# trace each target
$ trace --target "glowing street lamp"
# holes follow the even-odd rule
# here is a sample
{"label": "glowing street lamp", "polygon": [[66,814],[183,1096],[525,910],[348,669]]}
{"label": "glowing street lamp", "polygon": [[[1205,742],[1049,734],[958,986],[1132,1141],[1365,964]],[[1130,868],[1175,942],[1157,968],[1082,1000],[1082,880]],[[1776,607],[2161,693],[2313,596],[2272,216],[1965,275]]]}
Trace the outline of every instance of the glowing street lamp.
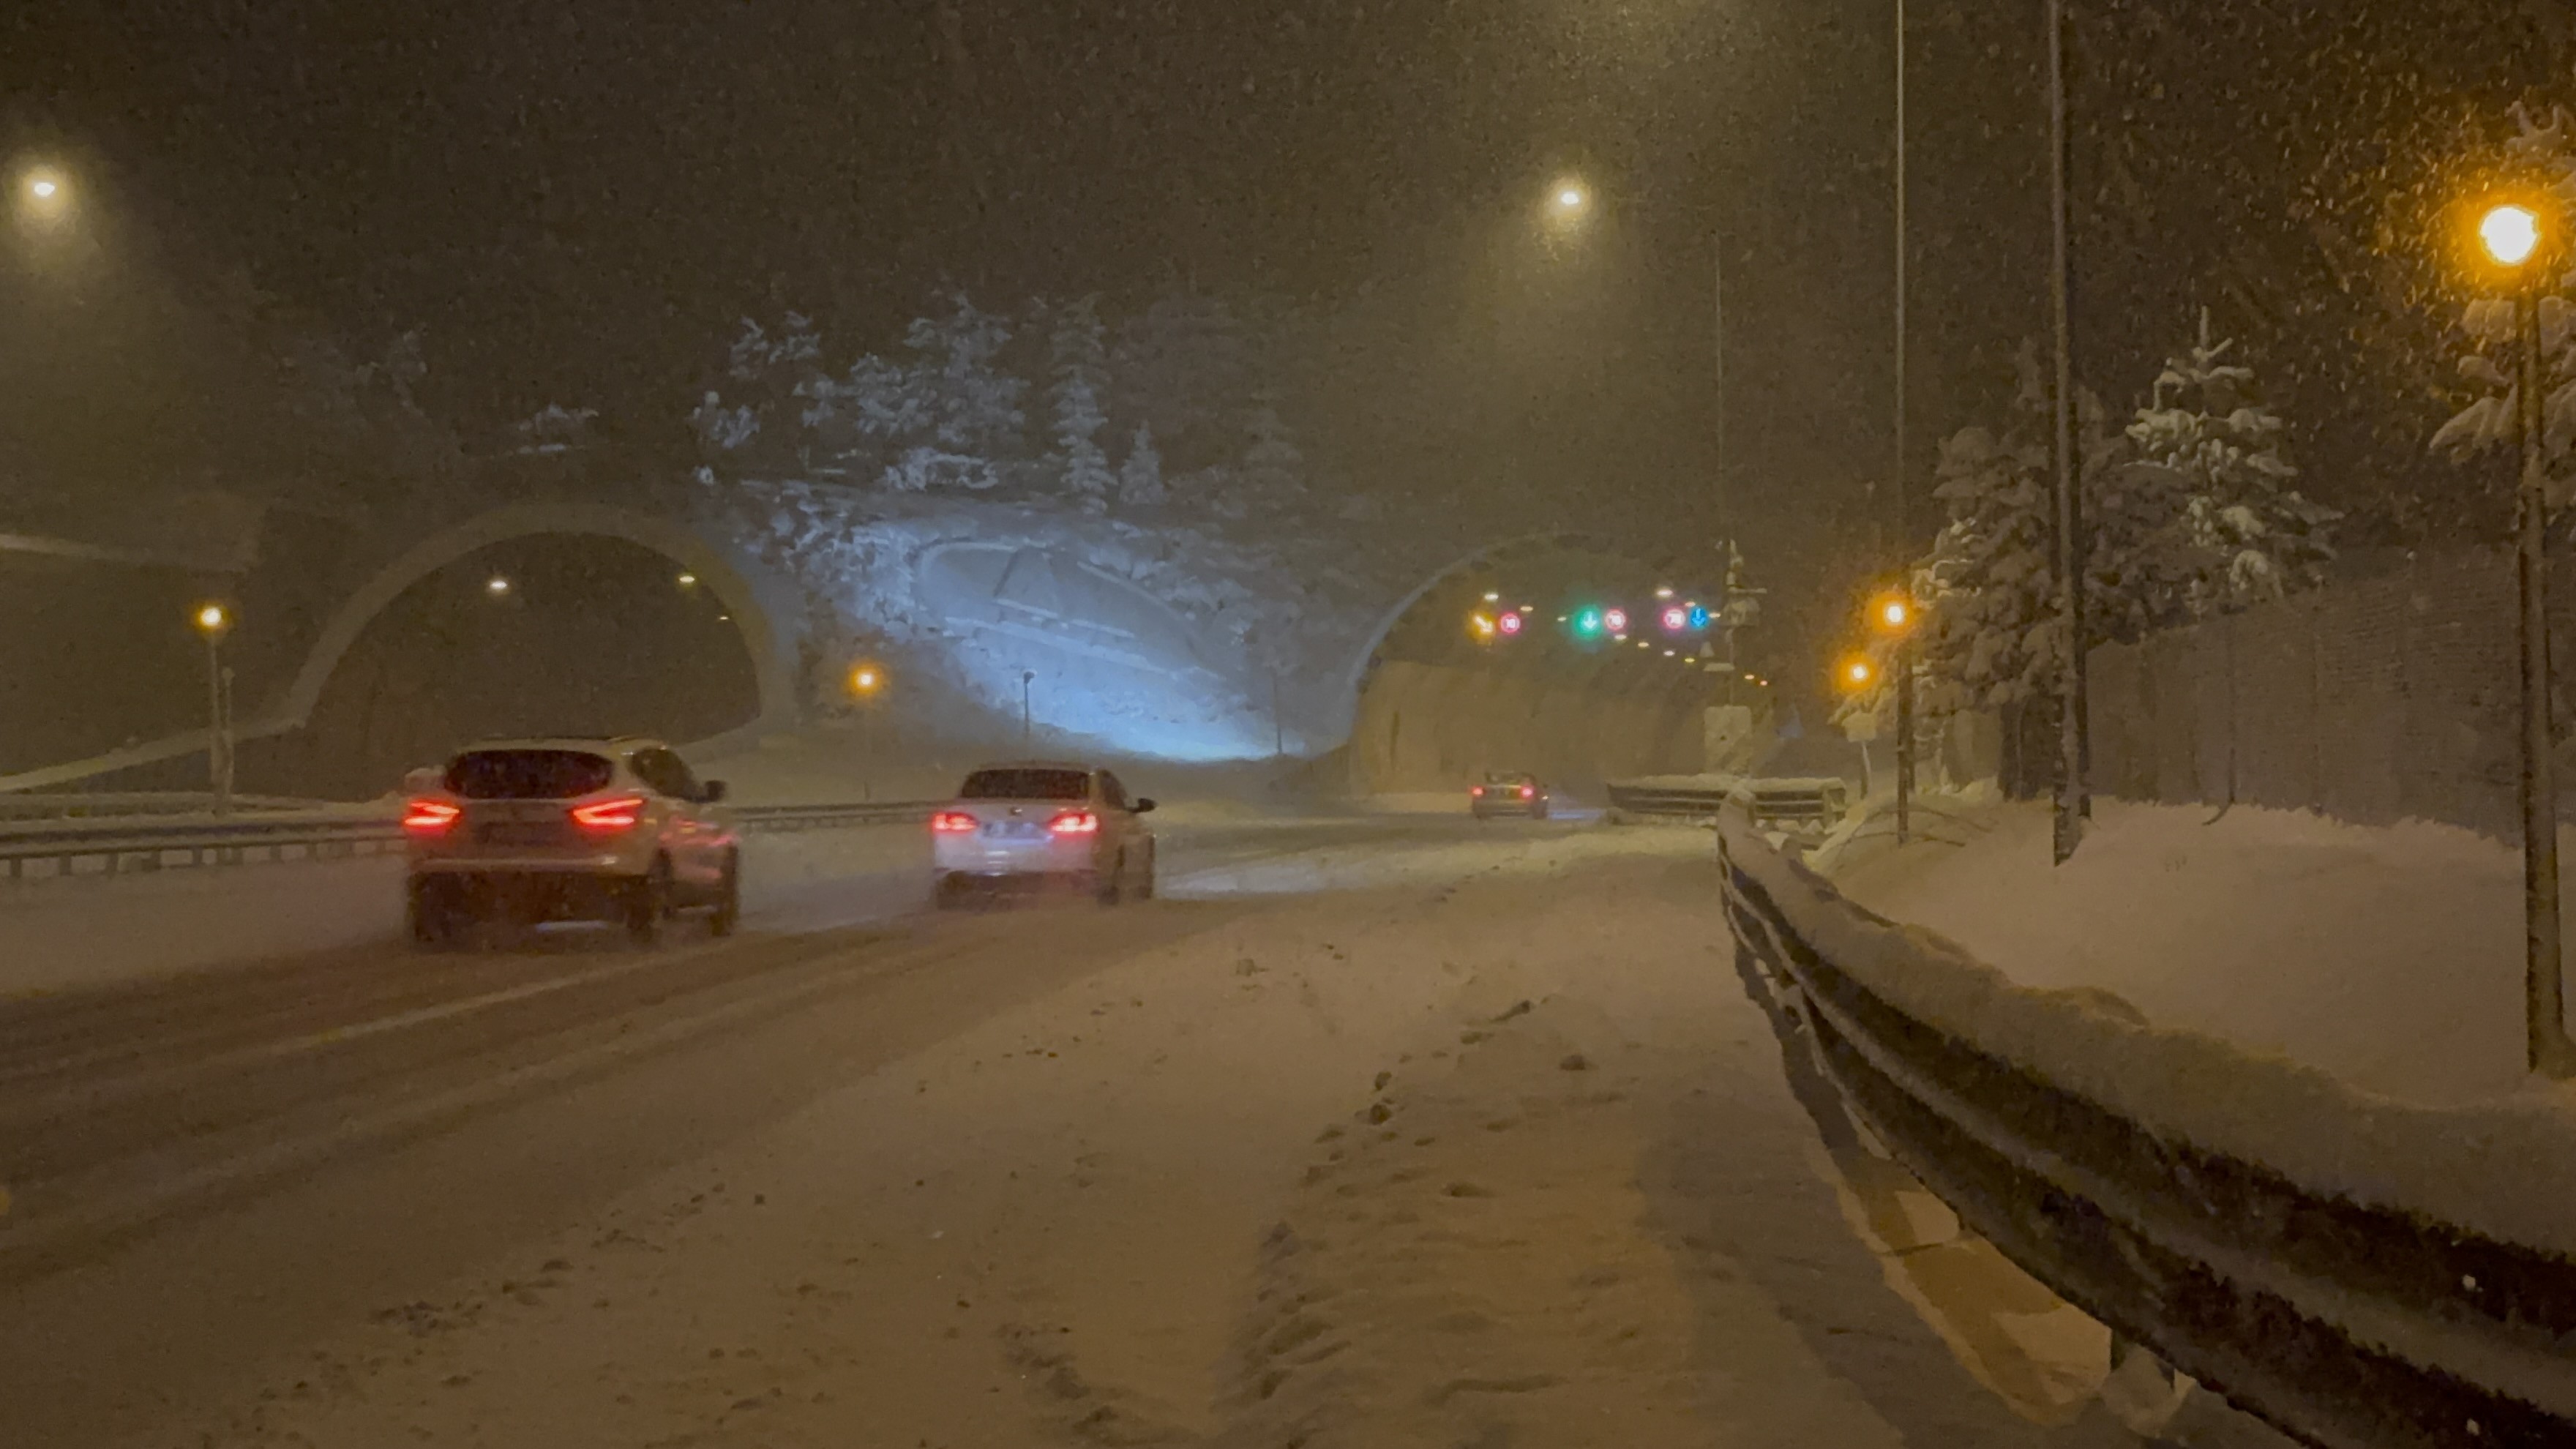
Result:
{"label": "glowing street lamp", "polygon": [[49,220],[59,216],[69,208],[74,194],[69,182],[59,171],[41,166],[24,171],[19,187],[21,203],[26,213],[40,220]]}
{"label": "glowing street lamp", "polygon": [[206,601],[191,611],[190,623],[206,642],[209,722],[208,753],[209,783],[217,815],[230,814],[234,772],[231,721],[231,671],[222,660],[222,643],[235,622],[230,610],[220,601]]}
{"label": "glowing street lamp", "polygon": [[2519,369],[2516,394],[2521,451],[2517,556],[2522,711],[2518,786],[2524,852],[2526,972],[2526,1057],[2531,1071],[2561,1077],[2576,1073],[2576,1043],[2571,1043],[2563,1020],[2563,980],[2552,718],[2545,538],[2548,516],[2544,462],[2544,373],[2540,300],[2565,249],[2554,210],[2510,199],[2488,207],[2477,220],[2476,235],[2485,260],[2516,292]]}
{"label": "glowing street lamp", "polygon": [[2519,268],[2527,264],[2540,248],[2543,238],[2542,224],[2537,211],[2519,204],[2507,203],[2492,208],[2481,218],[2478,229],[2481,244],[2494,262],[2506,268]]}
{"label": "glowing street lamp", "polygon": [[884,667],[873,661],[862,660],[852,665],[844,682],[852,699],[861,706],[862,768],[861,792],[863,800],[872,800],[877,754],[875,705],[888,687],[889,677]]}
{"label": "glowing street lamp", "polygon": [[1892,663],[1896,676],[1895,839],[1900,847],[1910,841],[1910,803],[1914,780],[1915,752],[1914,746],[1915,680],[1913,636],[1918,617],[1914,601],[1902,591],[1890,591],[1873,598],[1868,608],[1868,621],[1877,632],[1895,639]]}
{"label": "glowing street lamp", "polygon": [[1867,658],[1855,656],[1845,660],[1836,670],[1836,678],[1839,685],[1848,692],[1856,693],[1870,686],[1876,677],[1876,669]]}

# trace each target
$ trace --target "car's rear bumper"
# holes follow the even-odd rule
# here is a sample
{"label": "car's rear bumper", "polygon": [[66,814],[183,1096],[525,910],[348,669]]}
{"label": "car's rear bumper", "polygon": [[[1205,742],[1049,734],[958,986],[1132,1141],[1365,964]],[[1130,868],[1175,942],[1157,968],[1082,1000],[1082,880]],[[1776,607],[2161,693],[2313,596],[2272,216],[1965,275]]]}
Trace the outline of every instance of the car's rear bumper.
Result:
{"label": "car's rear bumper", "polygon": [[640,877],[632,873],[511,868],[505,869],[453,869],[412,872],[415,885],[434,885],[450,893],[455,906],[468,915],[530,921],[599,919],[614,916],[622,909]]}
{"label": "car's rear bumper", "polygon": [[1088,875],[1096,869],[1095,850],[1090,842],[1062,843],[1053,840],[1030,842],[988,841],[976,836],[958,840],[938,840],[933,851],[934,868],[943,874],[996,878]]}

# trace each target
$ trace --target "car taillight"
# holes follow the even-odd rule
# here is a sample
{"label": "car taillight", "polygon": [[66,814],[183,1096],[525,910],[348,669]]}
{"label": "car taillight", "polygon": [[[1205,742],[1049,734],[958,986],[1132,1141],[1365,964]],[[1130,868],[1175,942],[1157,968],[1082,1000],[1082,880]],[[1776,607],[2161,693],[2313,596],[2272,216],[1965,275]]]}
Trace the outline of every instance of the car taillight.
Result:
{"label": "car taillight", "polygon": [[572,807],[569,812],[572,819],[584,829],[600,831],[616,831],[632,828],[640,819],[646,802],[640,797],[621,798]]}
{"label": "car taillight", "polygon": [[1089,811],[1068,811],[1056,815],[1049,823],[1049,830],[1058,835],[1096,834],[1100,827],[1099,817]]}
{"label": "car taillight", "polygon": [[1534,786],[1522,786],[1519,791],[1520,797],[1526,800],[1534,799],[1536,792]]}
{"label": "car taillight", "polygon": [[443,834],[462,816],[461,807],[448,802],[429,799],[414,799],[407,803],[401,823],[405,832],[427,835]]}
{"label": "car taillight", "polygon": [[1483,796],[1485,792],[1482,786],[1471,787],[1471,795],[1477,797]]}
{"label": "car taillight", "polygon": [[974,816],[964,812],[944,811],[935,813],[931,819],[932,830],[939,833],[972,833],[979,828],[981,822]]}

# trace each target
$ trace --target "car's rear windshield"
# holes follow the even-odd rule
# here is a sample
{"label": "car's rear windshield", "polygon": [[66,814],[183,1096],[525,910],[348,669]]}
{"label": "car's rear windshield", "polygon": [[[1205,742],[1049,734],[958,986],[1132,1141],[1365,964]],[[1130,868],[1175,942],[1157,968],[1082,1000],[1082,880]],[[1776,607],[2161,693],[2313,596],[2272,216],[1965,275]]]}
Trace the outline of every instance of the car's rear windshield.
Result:
{"label": "car's rear windshield", "polygon": [[1507,773],[1489,772],[1485,777],[1485,783],[1517,785],[1527,783],[1533,783],[1534,777],[1524,773]]}
{"label": "car's rear windshield", "polygon": [[613,778],[613,764],[607,757],[583,751],[545,749],[470,750],[451,761],[445,780],[448,791],[470,799],[568,799],[604,788]]}
{"label": "car's rear windshield", "polygon": [[978,770],[969,776],[960,791],[960,797],[967,799],[1077,800],[1087,798],[1089,791],[1089,777],[1086,771],[1032,768]]}

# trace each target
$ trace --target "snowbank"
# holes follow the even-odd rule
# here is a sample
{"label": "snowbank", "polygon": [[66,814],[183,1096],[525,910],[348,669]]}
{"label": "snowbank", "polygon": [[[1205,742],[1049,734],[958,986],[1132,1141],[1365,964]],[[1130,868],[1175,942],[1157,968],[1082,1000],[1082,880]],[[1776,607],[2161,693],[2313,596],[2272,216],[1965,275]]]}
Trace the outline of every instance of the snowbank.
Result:
{"label": "snowbank", "polygon": [[2051,991],[2022,986],[1931,929],[1902,926],[1855,908],[1822,879],[1730,823],[1727,847],[1802,937],[1836,965],[1898,1009],[2127,1118],[2164,1140],[2267,1166],[2311,1193],[2407,1213],[2496,1239],[2576,1257],[2576,1096],[2548,1085],[2475,1106],[2432,1107],[2403,1103],[2347,1086],[2322,1071],[2208,1036],[2132,1021],[2097,991]]}
{"label": "snowbank", "polygon": [[1927,843],[1896,853],[1885,799],[1873,800],[1868,820],[1809,859],[1852,899],[1880,914],[1940,931],[2026,987],[2108,989],[2159,1023],[2221,1037],[2253,1052],[2284,1054],[2369,1091],[2430,1104],[2465,1103],[2519,1091],[2524,1083],[2519,859],[2514,851],[2455,827],[2418,823],[2367,829],[2300,813],[2237,807],[2212,823],[2205,809],[2099,802],[2096,827],[2066,866],[2051,865],[2046,807],[1938,795],[1919,802],[1916,822]]}

